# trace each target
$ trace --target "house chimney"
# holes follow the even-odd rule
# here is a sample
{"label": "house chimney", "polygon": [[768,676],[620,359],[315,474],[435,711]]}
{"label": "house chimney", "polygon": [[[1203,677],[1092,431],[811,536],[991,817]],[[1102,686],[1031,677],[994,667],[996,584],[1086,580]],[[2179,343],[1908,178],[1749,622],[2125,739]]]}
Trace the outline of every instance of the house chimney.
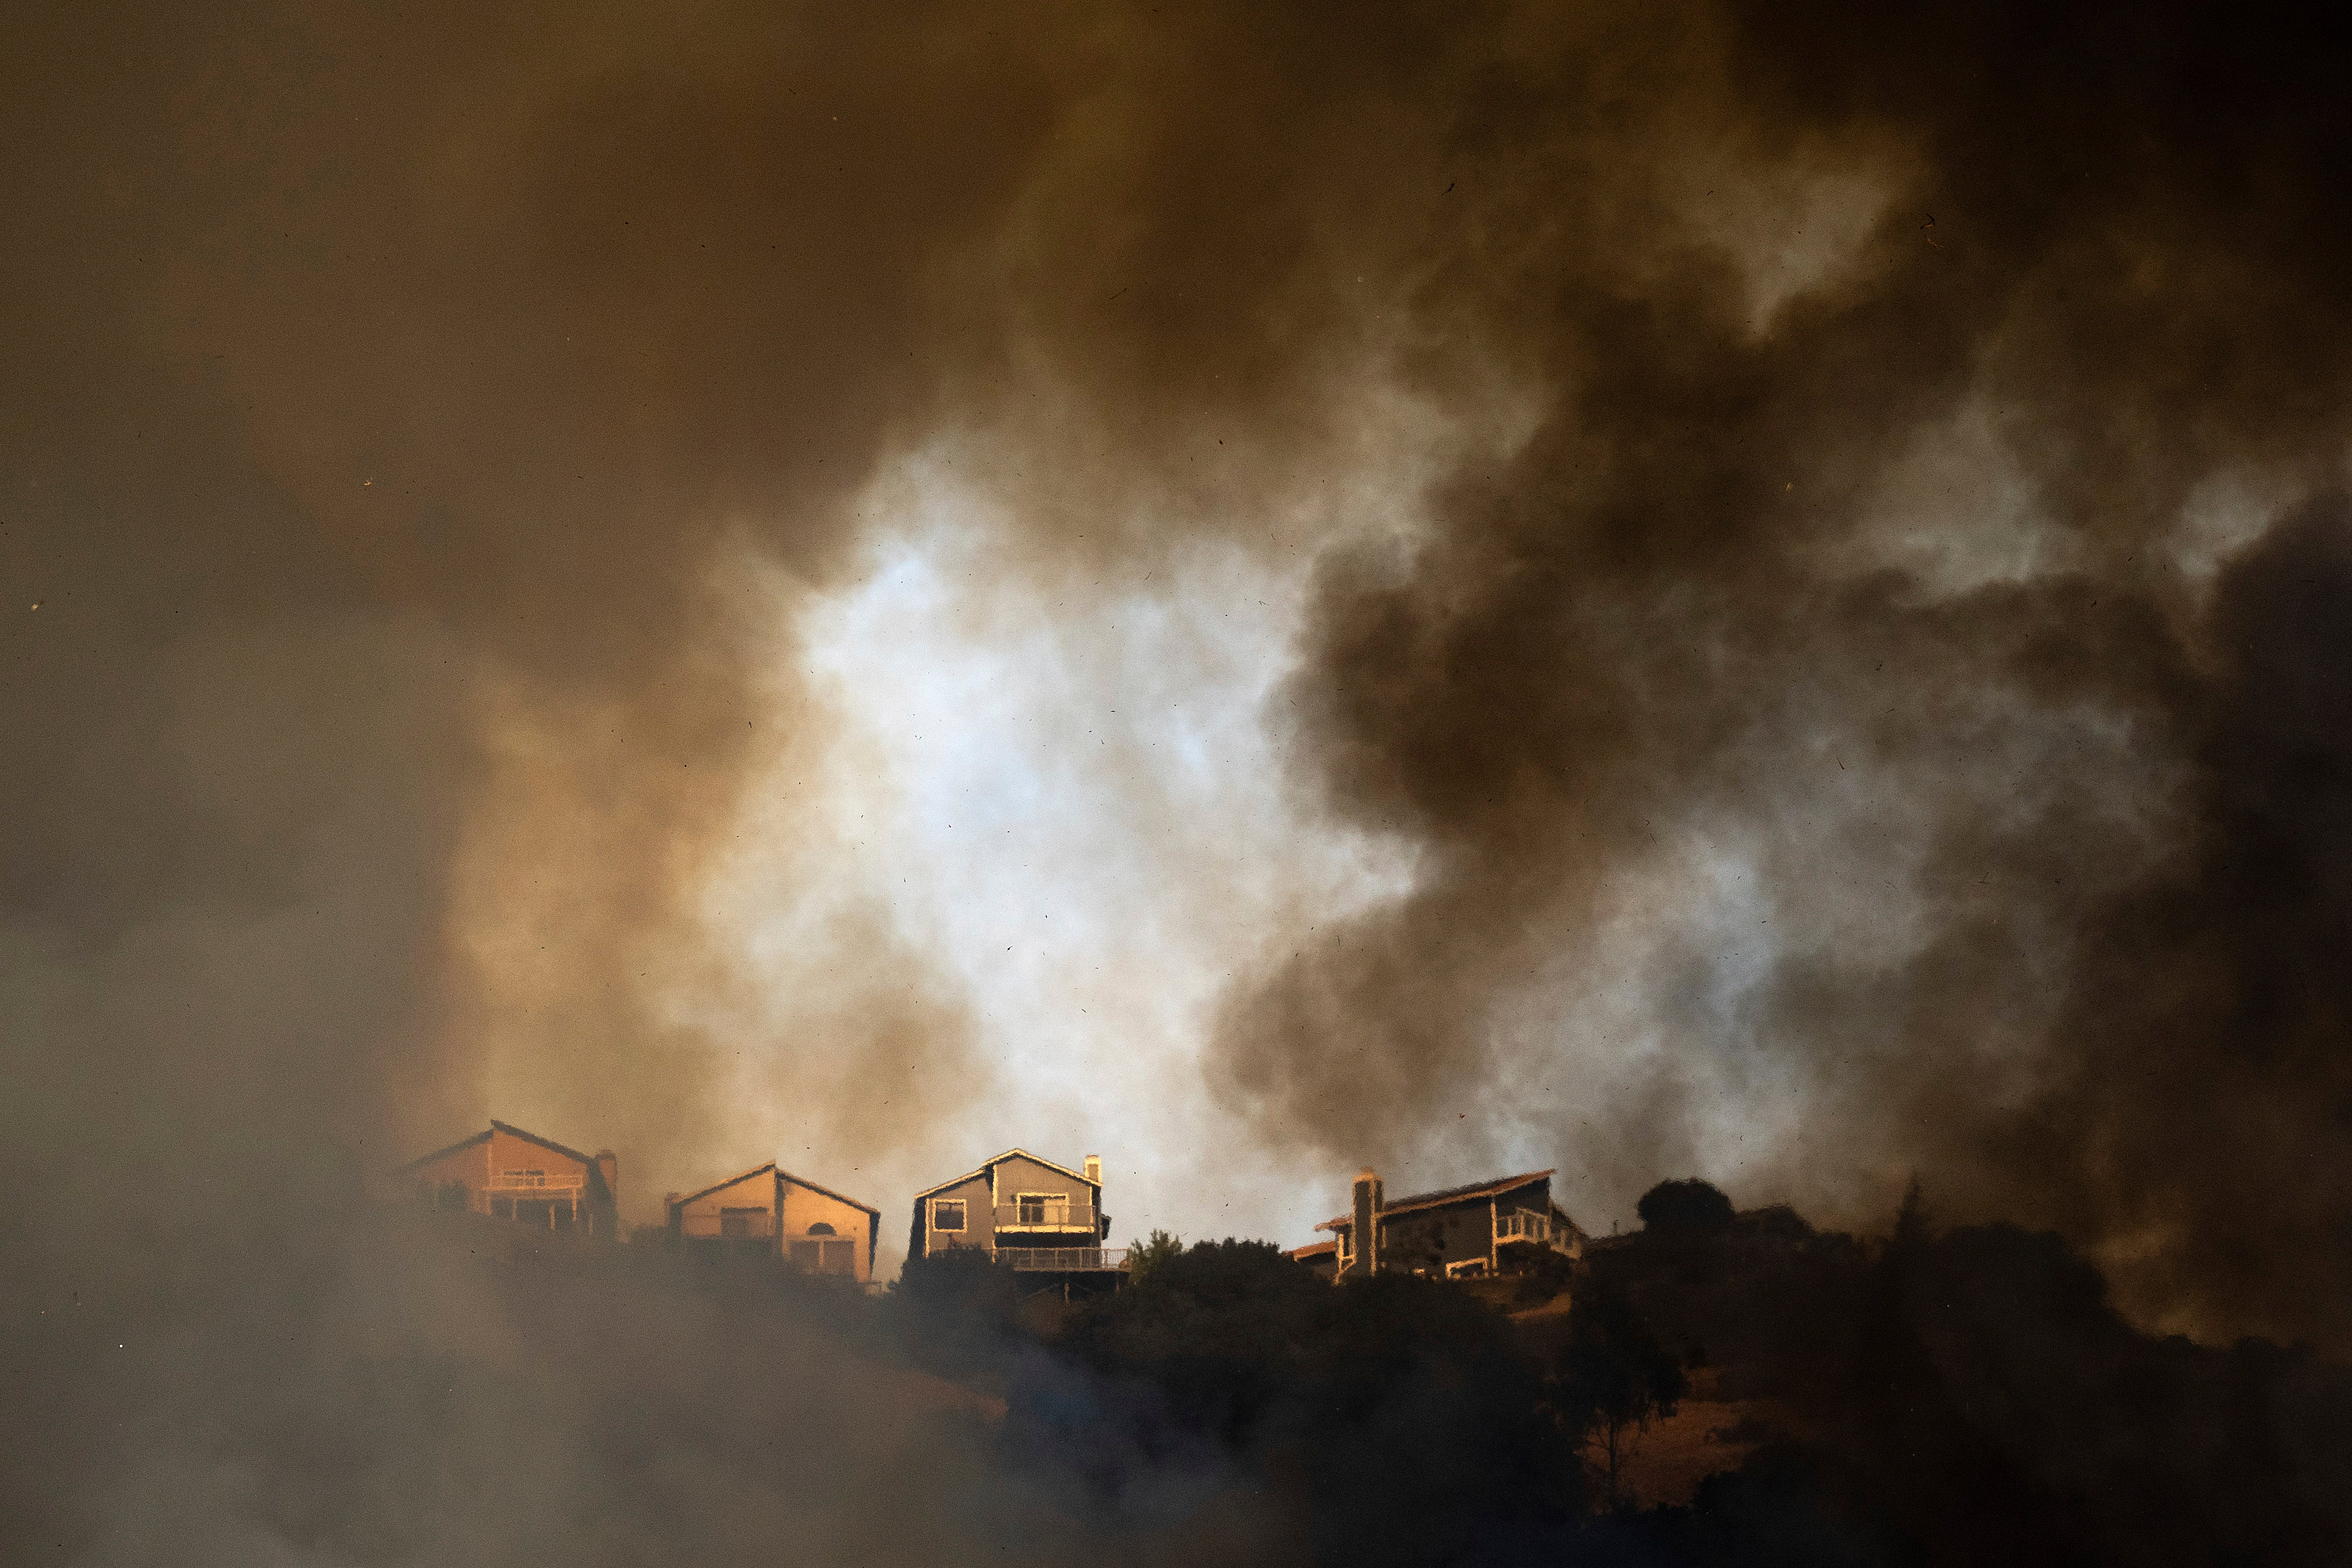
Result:
{"label": "house chimney", "polygon": [[1342,1278],[1368,1277],[1378,1270],[1379,1218],[1383,1204],[1382,1186],[1375,1171],[1369,1166],[1359,1171],[1353,1185],[1350,1220],[1351,1256]]}
{"label": "house chimney", "polygon": [[1084,1161],[1084,1173],[1088,1181],[1099,1186],[1101,1180],[1101,1157],[1097,1155],[1088,1155]]}
{"label": "house chimney", "polygon": [[591,1227],[591,1234],[600,1234],[610,1241],[617,1241],[621,1237],[621,1156],[609,1150],[597,1150],[594,1171],[604,1179],[604,1200],[613,1207],[600,1218],[594,1209],[588,1210],[588,1223]]}

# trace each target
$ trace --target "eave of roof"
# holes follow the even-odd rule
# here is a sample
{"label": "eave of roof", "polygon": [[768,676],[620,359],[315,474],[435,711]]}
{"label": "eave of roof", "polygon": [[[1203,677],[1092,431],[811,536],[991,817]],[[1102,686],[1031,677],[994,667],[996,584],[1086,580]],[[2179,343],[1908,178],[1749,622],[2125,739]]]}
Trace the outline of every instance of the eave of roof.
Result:
{"label": "eave of roof", "polygon": [[549,1139],[493,1119],[491,1126],[494,1131],[500,1131],[580,1161],[590,1166],[597,1166],[596,1156],[575,1150]]}
{"label": "eave of roof", "polygon": [[794,1183],[809,1190],[843,1203],[876,1217],[881,1213],[878,1209],[787,1171],[778,1169],[778,1175],[782,1180]]}
{"label": "eave of roof", "polygon": [[692,1193],[684,1195],[675,1200],[677,1205],[683,1206],[766,1172],[776,1169],[773,1160]]}
{"label": "eave of roof", "polygon": [[1297,1260],[1337,1252],[1337,1240],[1331,1240],[1307,1245],[1292,1250],[1286,1255],[1294,1260]]}
{"label": "eave of roof", "polygon": [[427,1164],[489,1139],[494,1133],[503,1133],[593,1166],[596,1165],[595,1157],[508,1124],[493,1119],[487,1130],[394,1168],[393,1174],[397,1175]]}
{"label": "eave of roof", "polygon": [[[1414,1210],[1496,1196],[1554,1174],[1555,1168],[1416,1195],[1383,1204],[1378,1213],[1383,1218]],[[1344,1214],[1317,1225],[1317,1230],[1330,1230],[1352,1223],[1352,1214]]]}
{"label": "eave of roof", "polygon": [[1016,1156],[1028,1159],[1081,1182],[1088,1183],[1098,1194],[1102,1184],[1087,1177],[1081,1171],[1075,1171],[1015,1146],[991,1159],[976,1169],[918,1192],[914,1197],[917,1202],[931,1195],[987,1174],[996,1166]]}
{"label": "eave of roof", "polygon": [[491,1131],[486,1130],[446,1147],[418,1157],[394,1168],[393,1175],[399,1175],[441,1159],[448,1155],[487,1141],[492,1136]]}

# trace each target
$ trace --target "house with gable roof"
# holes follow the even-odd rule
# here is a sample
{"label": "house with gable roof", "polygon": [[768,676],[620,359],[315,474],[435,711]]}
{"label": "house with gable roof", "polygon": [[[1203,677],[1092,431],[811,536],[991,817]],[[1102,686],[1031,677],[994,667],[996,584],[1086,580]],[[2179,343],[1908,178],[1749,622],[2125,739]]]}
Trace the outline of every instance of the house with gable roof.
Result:
{"label": "house with gable roof", "polygon": [[592,1155],[494,1119],[487,1130],[397,1167],[390,1176],[394,1191],[408,1190],[429,1207],[477,1213],[533,1228],[588,1236],[602,1240],[617,1240],[617,1159],[610,1150]]}
{"label": "house with gable roof", "polygon": [[803,1272],[848,1278],[863,1285],[871,1279],[878,1240],[880,1210],[767,1163],[694,1193],[669,1196],[667,1201],[668,1233],[676,1244],[711,1256],[746,1257],[782,1261]]}
{"label": "house with gable roof", "polygon": [[1518,1272],[1541,1250],[1580,1258],[1587,1237],[1549,1194],[1550,1170],[1521,1174],[1387,1200],[1378,1173],[1365,1168],[1354,1179],[1349,1212],[1317,1225],[1316,1229],[1333,1233],[1331,1241],[1299,1249],[1288,1255],[1335,1281],[1384,1271],[1459,1278]]}
{"label": "house with gable roof", "polygon": [[1104,1248],[1111,1219],[1102,1209],[1101,1157],[1089,1155],[1078,1171],[1015,1147],[970,1172],[924,1190],[914,1198],[908,1258],[920,1259],[968,1249],[984,1251],[993,1261],[1026,1273],[1053,1275],[1066,1284],[1087,1277],[1114,1283],[1127,1267],[1126,1249]]}

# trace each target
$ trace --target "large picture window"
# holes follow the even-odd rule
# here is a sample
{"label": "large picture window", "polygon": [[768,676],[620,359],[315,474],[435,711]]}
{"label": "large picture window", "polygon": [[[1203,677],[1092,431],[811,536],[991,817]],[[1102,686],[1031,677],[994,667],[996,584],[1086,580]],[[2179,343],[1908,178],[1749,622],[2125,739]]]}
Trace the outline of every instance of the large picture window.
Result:
{"label": "large picture window", "polygon": [[790,1246],[791,1260],[793,1267],[802,1272],[854,1277],[856,1270],[855,1240],[816,1238],[793,1241]]}
{"label": "large picture window", "polygon": [[960,1199],[934,1199],[932,1206],[932,1229],[937,1232],[962,1232],[965,1228],[965,1202]]}

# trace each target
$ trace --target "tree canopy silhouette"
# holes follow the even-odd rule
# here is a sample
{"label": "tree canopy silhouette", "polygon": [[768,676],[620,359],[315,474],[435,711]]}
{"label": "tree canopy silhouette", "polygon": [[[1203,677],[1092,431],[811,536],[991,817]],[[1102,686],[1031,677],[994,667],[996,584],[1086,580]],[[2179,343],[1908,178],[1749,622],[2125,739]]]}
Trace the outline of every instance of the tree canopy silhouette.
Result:
{"label": "tree canopy silhouette", "polygon": [[1637,1203],[1637,1213],[1647,1228],[1696,1232],[1720,1230],[1731,1225],[1736,1214],[1728,1197],[1707,1181],[1694,1177],[1660,1182],[1644,1194]]}

